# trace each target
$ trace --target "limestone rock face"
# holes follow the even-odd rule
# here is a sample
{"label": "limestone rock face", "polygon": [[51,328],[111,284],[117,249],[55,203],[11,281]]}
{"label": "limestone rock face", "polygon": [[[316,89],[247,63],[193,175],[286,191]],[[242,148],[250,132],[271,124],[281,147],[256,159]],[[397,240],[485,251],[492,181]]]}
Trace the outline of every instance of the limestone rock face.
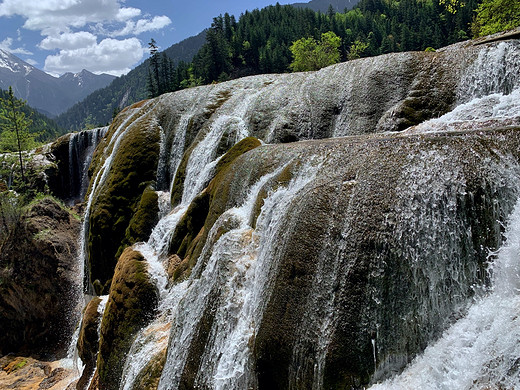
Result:
{"label": "limestone rock face", "polygon": [[[266,389],[311,388],[319,366],[324,388],[359,388],[400,369],[442,332],[449,318],[472,299],[471,285],[487,284],[485,268],[489,249],[497,249],[501,240],[501,222],[506,220],[514,205],[520,181],[516,168],[519,160],[520,134],[518,127],[494,130],[413,135],[387,134],[261,146],[239,157],[204,192],[212,192],[204,230],[212,231],[202,240],[206,248],[197,259],[198,274],[190,279],[191,283],[206,283],[210,286],[204,296],[186,295],[187,303],[178,309],[184,313],[196,307],[201,314],[193,323],[191,318],[185,325],[195,330],[191,341],[182,347],[188,349],[184,371],[173,374],[168,360],[162,378],[179,378],[180,387],[214,383],[210,375],[221,340],[217,332],[235,318],[229,313],[228,302],[240,301],[231,286],[234,280],[239,280],[238,289],[250,282],[236,265],[244,261],[237,247],[249,253],[250,245],[260,245],[259,254],[244,269],[253,268],[260,281],[268,280],[259,305],[261,323],[247,341],[254,373],[250,378],[253,388]],[[251,214],[250,226],[257,226],[254,234],[242,231],[239,225],[226,222],[235,218],[230,210],[241,205],[250,196],[253,184],[271,175],[258,193],[256,202],[263,205],[260,212]],[[283,193],[305,178],[307,184],[288,200],[276,197],[277,191]],[[175,346],[180,340],[171,339],[168,359],[177,363]],[[222,246],[239,232],[243,235],[231,249]],[[276,213],[266,206],[273,207],[273,196],[280,205]],[[271,218],[276,221],[276,228],[266,224]]]}
{"label": "limestone rock face", "polygon": [[[486,269],[489,253],[501,244],[504,223],[512,210],[520,188],[520,118],[517,113],[520,54],[517,41],[479,45],[461,44],[433,53],[398,53],[334,65],[316,72],[256,76],[170,93],[131,107],[116,118],[105,143],[93,160],[88,244],[93,277],[103,283],[112,277],[115,257],[122,252],[110,290],[109,305],[102,323],[101,346],[94,386],[114,390],[119,384],[124,359],[135,333],[155,305],[156,296],[146,274],[144,259],[133,249],[123,249],[137,240],[146,240],[158,209],[166,215],[165,199],[170,194],[171,211],[157,227],[146,251],[165,264],[171,294],[168,299],[174,320],[159,388],[360,389],[400,371],[450,324],[452,318],[462,315],[475,294],[474,285],[486,289],[490,282]],[[143,366],[134,386],[154,384],[164,358],[159,353]]]}
{"label": "limestone rock face", "polygon": [[46,198],[31,205],[15,230],[0,249],[0,324],[0,355],[16,351],[44,352],[50,354],[63,354],[78,319],[74,317],[75,308],[80,298],[81,284],[77,260],[78,240],[80,221],[54,200],[50,198]]}
{"label": "limestone rock face", "polygon": [[100,388],[109,390],[118,389],[126,355],[131,346],[136,332],[148,322],[156,307],[158,297],[155,285],[151,282],[143,256],[137,251],[127,248],[120,257],[113,277],[107,304],[101,325],[101,331],[97,366]]}

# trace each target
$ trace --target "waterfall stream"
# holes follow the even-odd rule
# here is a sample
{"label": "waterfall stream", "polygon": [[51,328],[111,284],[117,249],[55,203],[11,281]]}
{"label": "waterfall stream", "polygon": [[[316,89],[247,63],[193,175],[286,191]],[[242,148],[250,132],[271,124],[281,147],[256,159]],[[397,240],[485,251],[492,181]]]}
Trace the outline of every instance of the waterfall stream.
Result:
{"label": "waterfall stream", "polygon": [[[169,290],[163,262],[165,251],[175,228],[193,200],[207,183],[215,167],[221,156],[216,156],[218,144],[225,131],[234,132],[237,142],[248,135],[244,132],[243,118],[248,107],[246,102],[233,109],[233,114],[220,117],[213,123],[205,136],[193,150],[187,164],[183,195],[180,204],[173,210],[163,216],[153,230],[147,243],[139,243],[134,245],[134,249],[140,251],[147,260],[149,265],[149,270],[159,290],[160,300],[157,317],[153,323],[141,331],[134,342],[125,365],[122,382],[121,389],[131,389],[135,378],[149,361],[151,352],[166,348],[172,316],[183,296],[185,287],[188,282],[179,283]],[[186,132],[191,115],[182,115],[177,126],[170,153],[169,152],[172,172],[176,172],[181,160]],[[169,199],[169,192],[163,192],[160,198]],[[165,149],[164,137],[162,137],[161,152]],[[170,187],[170,192],[176,175],[172,175]],[[158,176],[164,168],[159,165]]]}
{"label": "waterfall stream", "polygon": [[[342,86],[336,90],[331,82],[342,75],[342,64],[308,76],[300,74],[286,76],[294,82],[288,93],[276,76],[232,82],[239,86],[208,116],[196,135],[190,133],[198,113],[194,103],[178,111],[168,126],[162,127],[155,188],[159,197],[159,220],[147,241],[132,245],[147,260],[149,273],[158,290],[159,301],[155,317],[137,333],[125,362],[119,390],[135,390],[145,368],[161,359],[166,362],[159,381],[158,390],[186,388],[231,389],[256,389],[260,388],[255,342],[275,285],[290,226],[285,222],[297,215],[300,199],[307,192],[318,193],[332,170],[340,171],[351,162],[334,157],[334,145],[321,143],[320,151],[275,159],[259,174],[234,187],[235,196],[208,232],[200,254],[187,278],[172,282],[167,274],[169,243],[193,200],[207,187],[225,150],[251,134],[269,141],[323,137],[315,128],[324,114],[314,105],[326,100],[320,84],[323,78],[336,99],[332,117],[327,132],[347,143],[343,136],[363,133],[359,129],[379,123],[372,117],[358,119],[347,104],[352,100],[368,104],[353,83],[360,74],[373,79],[374,70],[398,59],[398,54],[353,63]],[[411,149],[393,168],[400,170],[402,181],[391,184],[388,197],[399,197],[386,205],[385,214],[394,225],[386,238],[397,241],[395,252],[406,265],[411,279],[425,283],[413,293],[424,293],[414,315],[426,326],[424,340],[437,339],[409,364],[408,346],[392,345],[393,361],[379,361],[382,350],[390,345],[379,340],[379,313],[375,314],[369,333],[370,371],[373,389],[479,389],[520,387],[520,343],[510,340],[520,340],[520,320],[516,315],[520,306],[520,199],[508,222],[503,247],[490,257],[490,289],[473,295],[473,277],[478,273],[476,260],[468,265],[461,261],[450,262],[450,257],[466,259],[474,244],[467,222],[461,215],[461,201],[468,191],[463,163],[451,168],[447,145],[429,150]],[[357,262],[349,258],[350,241],[361,209],[355,207],[372,177],[359,178],[362,169],[349,171],[335,184],[329,200],[332,213],[315,248],[318,253],[289,351],[290,361],[287,377],[287,389],[324,389],[328,358],[340,320],[342,286]],[[394,139],[433,137],[437,134],[520,126],[520,52],[518,43],[498,43],[480,51],[467,69],[457,69],[456,104],[450,112],[384,138],[374,138],[374,143],[389,144],[359,163],[364,169],[392,147]],[[80,261],[88,268],[87,244],[91,209],[111,170],[112,162],[127,131],[149,107],[167,106],[167,98],[162,97],[130,112],[111,135],[90,186],[81,236]],[[508,171],[505,162],[511,157],[496,153],[486,180],[509,180],[495,172]],[[175,178],[182,163],[185,167],[182,196],[176,206],[170,204]],[[407,95],[402,85],[381,109],[381,116]],[[282,184],[272,182],[290,166],[292,177]],[[274,106],[279,98],[279,113],[262,113],[260,108]],[[221,93],[228,87],[210,86],[206,95]],[[480,183],[496,195],[500,183]],[[196,89],[181,94],[197,96],[198,104],[204,94]],[[378,305],[383,292],[366,293]],[[369,278],[376,279],[382,267],[371,269]],[[88,292],[92,292],[88,272],[83,275]],[[414,56],[407,54],[400,61],[412,61]],[[103,128],[89,146],[107,131]],[[79,153],[71,145],[70,156]],[[472,152],[477,160],[481,158],[477,150]],[[71,168],[70,177],[80,177]],[[440,300],[449,295],[449,305]],[[86,173],[84,165],[81,176],[82,184]],[[517,183],[516,176],[505,187]],[[376,246],[378,237],[368,244]]]}
{"label": "waterfall stream", "polygon": [[463,389],[488,389],[492,388],[511,389],[520,388],[520,319],[518,312],[520,305],[520,199],[510,218],[505,238],[505,242],[498,252],[493,254],[490,269],[492,277],[492,290],[489,295],[478,299],[471,307],[465,317],[461,319],[447,329],[439,340],[428,347],[422,355],[416,358],[402,374],[381,384],[370,387],[371,390],[408,389],[440,390]]}
{"label": "waterfall stream", "polygon": [[85,196],[89,185],[88,171],[95,149],[108,130],[108,126],[96,129],[83,131],[71,134],[69,141],[69,178],[70,180],[68,184],[69,196],[71,203],[78,200],[82,200]]}

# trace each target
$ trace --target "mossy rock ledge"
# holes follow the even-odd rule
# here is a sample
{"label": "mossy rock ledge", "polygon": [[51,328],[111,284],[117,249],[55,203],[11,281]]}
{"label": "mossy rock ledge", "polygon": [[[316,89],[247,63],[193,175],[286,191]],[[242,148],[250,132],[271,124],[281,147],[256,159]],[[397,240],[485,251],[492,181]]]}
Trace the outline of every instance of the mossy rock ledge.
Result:
{"label": "mossy rock ledge", "polygon": [[139,209],[139,204],[143,197],[143,192],[155,178],[157,169],[160,137],[157,122],[151,119],[151,115],[144,115],[128,126],[113,159],[109,174],[103,185],[96,189],[96,193],[92,204],[89,225],[88,248],[92,280],[99,279],[102,284],[111,278],[119,255],[122,251],[121,245],[124,241],[130,225],[130,233],[133,238],[144,239],[145,234],[141,232],[133,232],[139,227],[135,220],[131,223],[132,218]]}
{"label": "mossy rock ledge", "polygon": [[96,365],[96,360],[99,343],[98,327],[101,320],[101,314],[97,311],[102,299],[98,297],[94,297],[88,304],[85,309],[82,322],[79,336],[77,344],[78,354],[85,366],[77,385],[77,389],[84,389],[88,383],[94,372]]}
{"label": "mossy rock ledge", "polygon": [[146,261],[140,253],[127,247],[121,256],[116,267],[110,290],[109,297],[101,325],[98,360],[97,361],[97,372],[100,388],[108,390],[118,390],[126,356],[131,346],[137,331],[148,323],[155,311],[158,299],[158,292],[149,275]]}
{"label": "mossy rock ledge", "polygon": [[[260,146],[261,142],[256,137],[247,137],[236,144],[220,159],[215,169],[215,176],[209,184],[207,188],[203,191],[193,200],[185,214],[179,223],[170,241],[169,250],[170,255],[176,255],[183,260],[172,273],[174,281],[180,277],[187,277],[191,269],[194,265],[204,246],[211,227],[222,213],[224,213],[229,193],[226,191],[219,191],[223,187],[218,185],[226,176],[227,171],[233,170],[233,164],[237,158],[254,149]],[[218,203],[221,207],[214,206],[213,203]]]}

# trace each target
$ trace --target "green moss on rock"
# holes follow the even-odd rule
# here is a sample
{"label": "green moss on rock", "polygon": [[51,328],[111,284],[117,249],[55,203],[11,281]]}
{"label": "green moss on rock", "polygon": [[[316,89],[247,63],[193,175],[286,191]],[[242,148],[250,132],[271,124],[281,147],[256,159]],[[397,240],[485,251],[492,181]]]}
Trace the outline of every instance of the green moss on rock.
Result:
{"label": "green moss on rock", "polygon": [[[172,188],[171,199],[171,203],[174,207],[181,202],[186,174],[186,170],[189,159],[194,149],[198,144],[207,130],[206,126],[210,117],[231,97],[231,92],[228,90],[223,90],[218,92],[214,101],[210,102],[204,109],[202,113],[191,118],[188,125],[187,136],[187,143],[190,145],[184,153],[178,168],[176,174]],[[226,152],[221,150],[221,153]]]}
{"label": "green moss on rock", "polygon": [[90,228],[89,232],[88,247],[92,279],[99,279],[103,284],[112,277],[120,245],[124,241],[130,225],[129,237],[144,236],[151,222],[149,218],[150,214],[147,210],[142,209],[132,222],[132,218],[139,210],[140,203],[149,205],[154,203],[153,195],[143,190],[155,179],[158,160],[160,135],[155,122],[147,118],[141,118],[128,127],[115,155],[106,181],[95,197],[92,206],[89,221]]}
{"label": "green moss on rock", "polygon": [[132,390],[157,390],[159,382],[164,366],[166,362],[167,354],[167,349],[165,348],[157,353],[137,376],[132,387]]}
{"label": "green moss on rock", "polygon": [[106,309],[101,324],[100,345],[97,363],[98,367],[99,381],[101,388],[109,390],[119,389],[119,384],[124,366],[125,358],[131,346],[137,331],[147,324],[156,309],[158,297],[157,289],[151,281],[147,269],[147,263],[139,252],[127,248],[123,253],[118,261],[111,286]]}
{"label": "green moss on rock", "polygon": [[101,298],[95,297],[89,303],[85,309],[82,322],[79,336],[77,344],[78,354],[85,366],[82,374],[78,382],[77,388],[82,389],[87,385],[96,367],[96,358],[99,344],[98,325],[101,319],[101,315],[98,311],[98,307],[101,302]]}
{"label": "green moss on rock", "polygon": [[125,233],[125,238],[116,255],[119,257],[125,248],[137,242],[147,241],[154,227],[157,223],[159,219],[159,213],[158,196],[151,186],[148,186],[144,191],[137,207],[137,210],[131,219]]}
{"label": "green moss on rock", "polygon": [[202,250],[207,238],[207,234],[219,216],[224,212],[229,192],[223,192],[217,191],[218,184],[223,180],[226,174],[232,167],[233,162],[240,156],[249,151],[261,145],[260,141],[253,137],[247,137],[236,144],[220,159],[216,166],[214,179],[210,183],[207,189],[195,198],[180,222],[170,242],[169,253],[175,254],[184,259],[173,274],[174,281],[179,278],[188,276]]}

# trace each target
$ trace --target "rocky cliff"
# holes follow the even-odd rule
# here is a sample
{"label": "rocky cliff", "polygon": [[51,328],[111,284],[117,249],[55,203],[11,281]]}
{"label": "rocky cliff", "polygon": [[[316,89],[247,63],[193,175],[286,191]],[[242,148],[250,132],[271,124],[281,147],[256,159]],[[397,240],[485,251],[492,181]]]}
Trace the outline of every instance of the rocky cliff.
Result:
{"label": "rocky cliff", "polygon": [[[501,246],[503,229],[518,197],[519,123],[517,107],[520,61],[518,40],[480,44],[459,44],[435,53],[401,53],[348,62],[310,73],[256,76],[174,93],[130,107],[117,118],[93,161],[87,213],[88,249],[85,254],[94,280],[108,281],[125,246],[130,245],[144,256],[159,290],[159,311],[149,329],[168,328],[169,344],[164,369],[149,380],[161,389],[194,388],[359,388],[395,375],[467,310],[474,297],[492,286],[488,254]],[[150,337],[148,327],[137,335],[121,375],[123,389],[131,389],[137,379],[142,387],[143,374],[164,344],[164,337]],[[134,240],[136,219],[156,220],[143,212],[146,190],[158,193],[152,204],[161,219],[152,230]]]}
{"label": "rocky cliff", "polygon": [[0,330],[0,355],[12,352],[21,352],[43,356],[64,356],[79,317],[77,310],[77,306],[82,298],[80,272],[77,261],[80,224],[79,217],[75,217],[67,210],[51,198],[45,198],[29,206],[9,236],[0,246]]}
{"label": "rocky cliff", "polygon": [[[507,254],[491,257],[506,241],[517,213],[520,178],[520,42],[512,37],[486,42],[459,44],[434,53],[401,53],[341,63],[317,72],[256,76],[177,92],[131,106],[117,117],[91,157],[79,262],[87,267],[86,289],[107,295],[89,306],[80,334],[80,355],[88,367],[76,388],[165,389],[360,389],[397,376],[415,358],[465,318],[470,318],[477,301],[501,294],[500,301],[518,305],[512,275],[518,275],[518,266],[502,259]],[[453,382],[442,388],[518,387],[513,334],[515,316],[506,317],[499,326],[485,325],[511,342],[492,358],[482,351],[478,366],[460,364],[453,369],[456,378],[473,378],[469,387]],[[416,376],[426,378],[443,368],[428,366]],[[465,348],[443,352],[445,356],[464,354]],[[477,341],[497,352],[488,339]]]}

